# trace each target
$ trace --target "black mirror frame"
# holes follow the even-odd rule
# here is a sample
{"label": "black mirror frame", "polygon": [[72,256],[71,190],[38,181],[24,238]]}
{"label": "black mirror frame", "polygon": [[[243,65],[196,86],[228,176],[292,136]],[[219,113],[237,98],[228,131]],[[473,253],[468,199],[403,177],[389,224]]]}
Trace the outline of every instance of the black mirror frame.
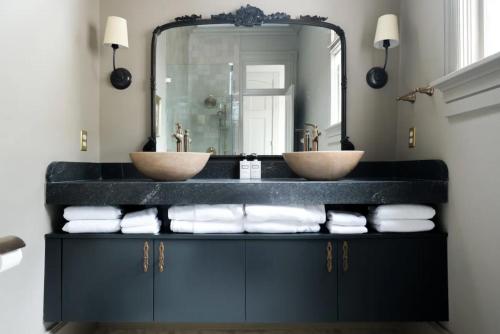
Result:
{"label": "black mirror frame", "polygon": [[[354,150],[354,146],[349,140],[347,133],[347,75],[346,54],[347,50],[345,33],[343,29],[336,25],[326,22],[327,18],[319,16],[302,15],[297,19],[292,19],[288,14],[280,12],[267,15],[260,9],[253,6],[248,5],[240,7],[235,13],[224,13],[212,15],[210,19],[204,19],[199,15],[187,15],[175,18],[175,21],[159,26],[155,28],[152,35],[151,52],[151,62],[150,83],[151,95],[150,99],[151,119],[151,134],[143,148],[143,151],[156,151],[155,114],[156,76],[156,57],[157,37],[164,31],[172,28],[197,25],[228,24],[233,24],[236,26],[252,27],[264,24],[279,24],[302,25],[322,27],[334,30],[339,37],[342,49],[341,64],[342,79],[341,82],[341,93],[342,97],[341,110],[342,123],[341,124],[341,150]],[[219,156],[222,157],[231,157],[229,156]]]}

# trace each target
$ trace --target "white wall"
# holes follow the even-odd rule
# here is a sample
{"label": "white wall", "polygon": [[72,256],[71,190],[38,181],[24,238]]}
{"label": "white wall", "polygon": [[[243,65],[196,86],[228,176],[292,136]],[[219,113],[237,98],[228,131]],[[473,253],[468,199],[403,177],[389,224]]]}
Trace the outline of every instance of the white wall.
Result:
{"label": "white wall", "polygon": [[[0,204],[2,213],[0,219],[0,236],[17,235],[26,241],[23,261],[19,267],[0,274],[0,333],[36,334],[45,332],[43,321],[44,234],[51,231],[50,221],[44,205],[45,199],[44,187],[46,166],[53,160],[97,161],[99,157],[98,98],[99,61],[98,56],[98,0],[23,0],[23,1],[0,1],[0,151],[2,155],[0,166]],[[83,128],[87,129],[89,137],[89,151],[84,153],[79,152],[79,131]]]}
{"label": "white wall", "polygon": [[[497,285],[500,280],[499,250],[500,225],[498,221],[498,201],[500,197],[500,179],[497,174],[500,158],[498,144],[500,140],[500,110],[445,118],[444,113],[444,104],[439,91],[435,97],[420,96],[414,105],[400,103],[398,112],[397,159],[424,159],[433,158],[442,159],[447,163],[450,175],[449,188],[449,204],[443,206],[442,219],[449,234],[448,241],[450,316],[449,329],[456,334],[480,333],[485,334],[497,333],[500,326],[500,290]],[[444,21],[443,0],[402,0],[401,11],[400,86],[399,93],[404,93],[417,86],[427,84],[444,74]],[[417,126],[417,146],[414,150],[406,147],[409,126]]]}
{"label": "white wall", "polygon": [[[123,66],[131,70],[133,77],[133,84],[126,91],[119,91],[112,88],[108,79],[111,63],[111,48],[103,49],[101,56],[100,86],[101,156],[102,161],[129,161],[128,153],[141,148],[149,134],[150,115],[149,104],[149,88],[150,46],[151,34],[154,27],[170,21],[177,16],[194,13],[206,16],[215,13],[231,11],[248,2],[239,0],[225,0],[209,2],[200,0],[186,0],[181,2],[172,0],[150,0],[138,2],[134,0],[100,0],[100,19],[103,26],[107,16],[112,15],[124,16],[128,20],[130,49],[119,49],[117,61],[119,66]],[[396,105],[395,100],[397,88],[397,49],[392,50],[389,65],[390,82],[384,89],[375,91],[365,84],[365,74],[372,66],[383,64],[383,52],[373,48],[373,36],[378,16],[389,12],[398,14],[399,8],[399,0],[379,0],[375,1],[357,0],[318,0],[305,2],[300,0],[254,0],[251,4],[263,9],[266,13],[285,11],[295,17],[301,14],[315,14],[329,16],[329,21],[340,25],[346,31],[348,48],[347,52],[348,64],[348,133],[358,148],[367,151],[365,159],[372,160],[393,159],[395,155],[396,121]]]}

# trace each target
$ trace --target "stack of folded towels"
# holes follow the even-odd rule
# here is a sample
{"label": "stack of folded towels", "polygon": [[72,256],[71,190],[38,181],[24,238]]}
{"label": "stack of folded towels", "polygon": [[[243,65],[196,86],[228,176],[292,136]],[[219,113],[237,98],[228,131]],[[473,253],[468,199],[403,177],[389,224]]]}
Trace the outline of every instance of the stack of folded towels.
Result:
{"label": "stack of folded towels", "polygon": [[179,233],[241,233],[245,232],[256,233],[293,233],[316,232],[320,231],[320,225],[326,221],[324,205],[316,205],[283,206],[275,205],[254,205],[232,204],[222,204],[220,205],[178,205],[170,207],[168,214],[171,231]]}
{"label": "stack of folded towels", "polygon": [[372,209],[369,215],[369,221],[371,226],[378,232],[419,232],[432,230],[436,225],[430,220],[434,217],[436,212],[432,207],[423,205],[399,204],[394,205],[382,205]]}
{"label": "stack of folded towels", "polygon": [[244,232],[244,211],[243,204],[220,204],[216,205],[175,205],[169,208],[167,217],[171,220],[170,227],[173,232],[184,233],[194,233],[198,234],[209,233],[240,233]]}
{"label": "stack of folded towels", "polygon": [[360,234],[368,232],[366,225],[367,221],[365,216],[355,212],[351,212],[332,210],[327,211],[327,220],[326,226],[331,234]]}
{"label": "stack of folded towels", "polygon": [[65,208],[63,216],[68,222],[63,227],[63,231],[70,233],[112,233],[120,231],[120,219],[122,216],[122,212],[119,208],[111,206],[71,206]]}
{"label": "stack of folded towels", "polygon": [[143,210],[129,213],[126,214],[121,221],[121,229],[122,233],[127,234],[158,234],[160,230],[161,226],[161,221],[157,218],[158,212],[156,207]]}
{"label": "stack of folded towels", "polygon": [[298,233],[319,232],[321,223],[322,225],[326,220],[325,208],[324,205],[300,205],[292,206],[270,205],[261,205],[247,204],[245,206],[246,220],[245,218],[244,228],[246,232],[255,233]]}

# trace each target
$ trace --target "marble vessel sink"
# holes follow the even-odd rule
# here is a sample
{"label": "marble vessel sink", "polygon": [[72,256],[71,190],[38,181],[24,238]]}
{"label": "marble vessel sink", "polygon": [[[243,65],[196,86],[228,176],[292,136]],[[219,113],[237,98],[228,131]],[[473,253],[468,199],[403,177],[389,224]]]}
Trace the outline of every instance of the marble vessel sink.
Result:
{"label": "marble vessel sink", "polygon": [[309,180],[323,180],[330,181],[339,179],[345,176],[355,168],[364,154],[364,151],[311,151],[307,152],[297,152],[283,153],[283,157],[288,165],[296,174]]}
{"label": "marble vessel sink", "polygon": [[130,157],[135,167],[144,175],[155,180],[162,181],[183,181],[191,178],[198,174],[205,166],[209,159],[210,155],[209,153],[187,152],[135,152],[130,153]]}

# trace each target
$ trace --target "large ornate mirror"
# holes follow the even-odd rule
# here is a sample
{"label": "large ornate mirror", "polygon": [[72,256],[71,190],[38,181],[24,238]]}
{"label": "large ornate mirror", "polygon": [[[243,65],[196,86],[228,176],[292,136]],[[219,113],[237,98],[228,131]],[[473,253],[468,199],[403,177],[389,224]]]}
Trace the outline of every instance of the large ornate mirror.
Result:
{"label": "large ornate mirror", "polygon": [[180,17],[173,22],[156,28],[153,34],[151,60],[151,135],[144,150],[176,151],[178,138],[173,135],[178,129],[189,137],[189,150],[196,152],[211,152],[216,155],[238,155],[242,153],[264,155],[280,155],[285,152],[313,149],[318,142],[320,150],[354,149],[346,134],[346,44],[344,32],[340,27],[325,22],[326,18],[315,16],[303,16],[295,20],[285,13],[265,15],[260,9],[247,5],[233,13],[213,15],[209,20],[195,15]]}

